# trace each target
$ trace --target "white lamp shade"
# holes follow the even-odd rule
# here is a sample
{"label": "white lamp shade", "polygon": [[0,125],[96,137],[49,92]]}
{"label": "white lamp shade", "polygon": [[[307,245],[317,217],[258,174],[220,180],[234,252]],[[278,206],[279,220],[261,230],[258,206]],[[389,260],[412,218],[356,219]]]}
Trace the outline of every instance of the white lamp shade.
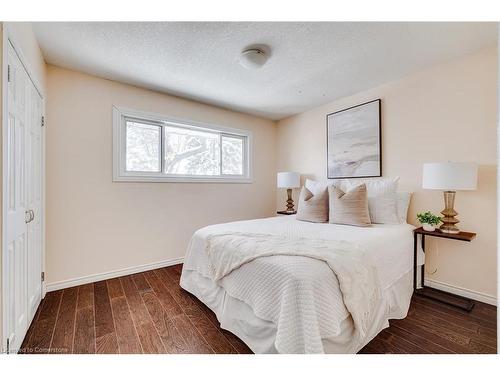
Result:
{"label": "white lamp shade", "polygon": [[280,188],[296,188],[300,187],[300,174],[295,172],[279,172],[277,175],[277,187]]}
{"label": "white lamp shade", "polygon": [[448,190],[452,191],[461,190],[475,190],[477,187],[477,164],[470,162],[447,162],[443,163],[427,163],[423,165],[423,189],[429,189]]}

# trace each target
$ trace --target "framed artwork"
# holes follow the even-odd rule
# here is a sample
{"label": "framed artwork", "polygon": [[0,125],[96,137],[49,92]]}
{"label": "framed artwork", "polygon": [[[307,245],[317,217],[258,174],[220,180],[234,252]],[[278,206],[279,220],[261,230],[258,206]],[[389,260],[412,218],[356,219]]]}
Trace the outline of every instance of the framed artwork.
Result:
{"label": "framed artwork", "polygon": [[381,165],[381,100],[378,99],[329,114],[326,118],[327,122],[327,178],[332,179],[376,177],[382,176]]}

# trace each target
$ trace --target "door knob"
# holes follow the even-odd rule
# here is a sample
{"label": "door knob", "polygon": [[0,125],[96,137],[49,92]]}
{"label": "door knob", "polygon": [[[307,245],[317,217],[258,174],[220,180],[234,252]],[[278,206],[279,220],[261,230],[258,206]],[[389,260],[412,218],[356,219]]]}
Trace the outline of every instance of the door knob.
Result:
{"label": "door knob", "polygon": [[30,209],[25,211],[25,223],[29,223],[33,221],[34,219],[34,211]]}

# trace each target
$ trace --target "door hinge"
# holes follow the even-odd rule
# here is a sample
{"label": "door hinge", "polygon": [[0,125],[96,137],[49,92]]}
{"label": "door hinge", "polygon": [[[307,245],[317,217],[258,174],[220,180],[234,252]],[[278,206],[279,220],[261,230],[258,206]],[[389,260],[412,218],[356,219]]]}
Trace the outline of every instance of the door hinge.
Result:
{"label": "door hinge", "polygon": [[45,273],[43,272],[41,272],[41,281],[44,282],[45,278]]}
{"label": "door hinge", "polygon": [[6,353],[9,354],[10,354],[10,340],[11,339],[7,338],[6,349]]}
{"label": "door hinge", "polygon": [[41,126],[43,127],[45,125],[44,116],[42,116],[41,119]]}
{"label": "door hinge", "polygon": [[10,82],[10,77],[11,79],[10,74],[10,65],[8,65],[8,75],[7,73],[8,78],[7,76],[8,80],[6,81]]}

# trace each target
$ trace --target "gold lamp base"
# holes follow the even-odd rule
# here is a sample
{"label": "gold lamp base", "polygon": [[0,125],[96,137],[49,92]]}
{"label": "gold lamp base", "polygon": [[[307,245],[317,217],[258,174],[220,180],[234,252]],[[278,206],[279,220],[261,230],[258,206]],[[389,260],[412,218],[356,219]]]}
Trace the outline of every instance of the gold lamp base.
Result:
{"label": "gold lamp base", "polygon": [[445,209],[440,213],[444,215],[440,220],[444,223],[439,227],[440,231],[444,233],[455,234],[459,233],[460,231],[456,225],[460,221],[454,217],[459,214],[454,210],[455,191],[444,191]]}
{"label": "gold lamp base", "polygon": [[287,207],[286,212],[295,213],[294,206],[294,202],[292,198],[292,189],[287,189],[287,198],[288,198],[286,202],[287,202]]}

